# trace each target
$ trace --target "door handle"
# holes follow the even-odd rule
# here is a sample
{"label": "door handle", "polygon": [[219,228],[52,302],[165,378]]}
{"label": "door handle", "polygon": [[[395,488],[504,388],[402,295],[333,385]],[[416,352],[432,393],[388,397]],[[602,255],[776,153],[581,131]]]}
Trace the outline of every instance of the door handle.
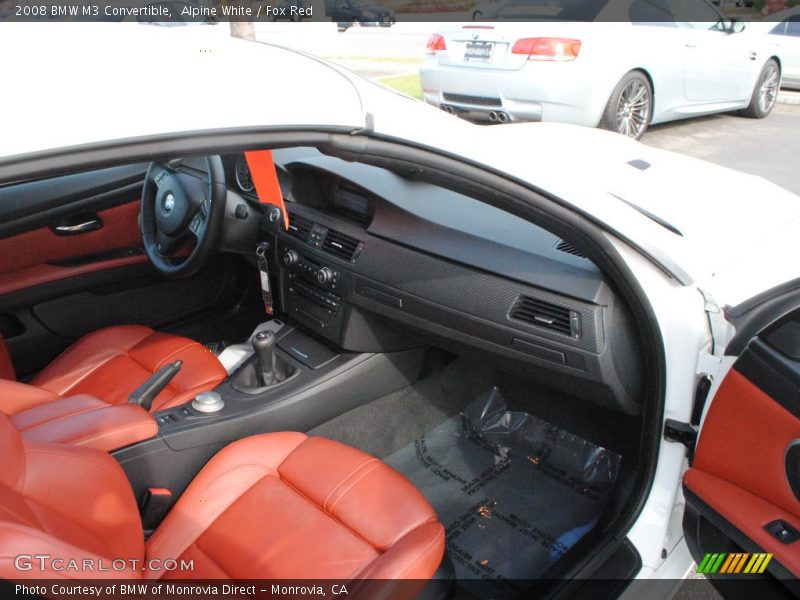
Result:
{"label": "door handle", "polygon": [[59,225],[52,227],[52,231],[58,235],[64,236],[81,234],[97,230],[102,228],[102,222],[99,218],[95,218],[75,225]]}

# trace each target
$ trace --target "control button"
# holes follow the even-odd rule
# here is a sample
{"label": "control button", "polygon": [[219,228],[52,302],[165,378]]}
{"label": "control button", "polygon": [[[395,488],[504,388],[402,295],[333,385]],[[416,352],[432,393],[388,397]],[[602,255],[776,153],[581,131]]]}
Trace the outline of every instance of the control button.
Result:
{"label": "control button", "polygon": [[768,523],[764,528],[776,539],[783,544],[790,544],[794,542],[800,537],[800,533],[785,521],[779,519]]}
{"label": "control button", "polygon": [[202,222],[202,218],[198,212],[192,219],[190,223],[189,228],[194,234],[198,234]]}
{"label": "control button", "polygon": [[319,283],[327,285],[333,281],[334,275],[333,271],[327,267],[321,267],[317,272],[316,276]]}
{"label": "control button", "polygon": [[283,257],[283,261],[286,266],[291,266],[296,264],[299,260],[299,255],[295,250],[289,250],[284,253]]}
{"label": "control button", "polygon": [[191,404],[192,408],[203,413],[214,413],[220,411],[224,406],[224,402],[219,394],[215,392],[202,392],[197,395]]}

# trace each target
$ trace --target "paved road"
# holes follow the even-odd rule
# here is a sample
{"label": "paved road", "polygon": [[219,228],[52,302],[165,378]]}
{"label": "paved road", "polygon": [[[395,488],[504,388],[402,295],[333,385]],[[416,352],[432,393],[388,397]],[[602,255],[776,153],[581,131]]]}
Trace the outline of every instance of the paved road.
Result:
{"label": "paved road", "polygon": [[777,104],[771,115],[762,120],[747,119],[733,115],[716,115],[654,126],[644,135],[643,142],[659,148],[676,151],[732,168],[761,176],[795,193],[800,195],[800,172],[797,167],[800,154],[800,105]]}

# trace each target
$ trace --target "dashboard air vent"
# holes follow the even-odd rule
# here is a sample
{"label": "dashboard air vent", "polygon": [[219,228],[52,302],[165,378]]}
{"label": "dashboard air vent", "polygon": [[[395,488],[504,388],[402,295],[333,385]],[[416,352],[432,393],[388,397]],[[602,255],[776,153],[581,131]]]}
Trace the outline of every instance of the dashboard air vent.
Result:
{"label": "dashboard air vent", "polygon": [[556,244],[556,249],[563,252],[576,256],[583,258],[586,258],[586,255],[576,248],[572,243],[562,240],[561,240]]}
{"label": "dashboard air vent", "polygon": [[329,229],[323,241],[322,250],[344,260],[349,261],[354,261],[363,246],[360,241],[350,237],[335,230]]}
{"label": "dashboard air vent", "polygon": [[310,237],[313,224],[310,220],[295,214],[290,214],[289,221],[289,233],[294,236],[306,242]]}
{"label": "dashboard air vent", "polygon": [[511,308],[508,318],[547,329],[565,335],[572,336],[571,311],[567,308],[556,305],[546,301],[527,296],[519,296]]}

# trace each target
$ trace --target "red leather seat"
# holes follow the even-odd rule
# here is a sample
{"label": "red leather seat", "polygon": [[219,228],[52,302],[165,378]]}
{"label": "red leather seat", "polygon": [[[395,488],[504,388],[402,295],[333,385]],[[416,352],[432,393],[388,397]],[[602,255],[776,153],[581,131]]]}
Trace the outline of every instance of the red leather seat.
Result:
{"label": "red leather seat", "polygon": [[[78,340],[31,380],[31,385],[60,397],[87,394],[101,399],[110,404],[126,403],[131,392],[167,363],[182,359],[183,365],[180,371],[154,401],[151,410],[155,411],[187,402],[199,392],[212,389],[227,377],[226,371],[214,355],[202,345],[187,338],[156,332],[145,326],[131,325],[101,329]],[[13,379],[13,368],[0,346],[0,378]]]}
{"label": "red leather seat", "polygon": [[[326,439],[288,432],[258,435],[238,441],[221,450],[200,472],[145,545],[134,497],[120,466],[111,457],[96,450],[24,441],[7,418],[0,415],[0,452],[5,462],[0,474],[0,576],[6,579],[72,577],[239,579],[428,579],[435,573],[444,553],[444,532],[432,508],[411,483],[384,463],[359,451]],[[116,559],[137,561],[145,570],[61,572],[52,559],[102,561],[106,566]],[[47,554],[52,560],[46,564],[34,563],[30,570],[19,571],[13,558],[20,554]],[[194,571],[162,571],[151,567],[169,559],[193,561]]]}

